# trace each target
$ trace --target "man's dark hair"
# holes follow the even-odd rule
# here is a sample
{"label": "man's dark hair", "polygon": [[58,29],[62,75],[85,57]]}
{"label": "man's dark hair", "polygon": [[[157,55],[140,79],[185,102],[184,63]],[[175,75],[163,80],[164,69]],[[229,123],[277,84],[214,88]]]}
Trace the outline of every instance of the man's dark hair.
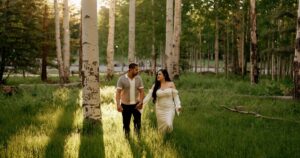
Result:
{"label": "man's dark hair", "polygon": [[138,66],[136,63],[133,63],[129,64],[129,69],[133,69]]}

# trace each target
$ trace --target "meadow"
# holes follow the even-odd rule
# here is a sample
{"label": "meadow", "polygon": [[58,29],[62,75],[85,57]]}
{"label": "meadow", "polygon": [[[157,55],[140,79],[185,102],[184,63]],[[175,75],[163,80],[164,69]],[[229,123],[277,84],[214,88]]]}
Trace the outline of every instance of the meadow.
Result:
{"label": "meadow", "polygon": [[[62,88],[40,84],[18,88],[17,92],[11,96],[0,94],[0,158],[34,158],[38,157],[55,158],[64,157],[69,158],[93,158],[100,157],[117,158],[164,157],[168,158],[221,157],[228,157],[232,158],[239,157],[268,157],[279,158],[283,157],[296,158],[300,157],[300,105],[299,101],[281,98],[273,96],[289,95],[292,88],[291,80],[271,81],[263,78],[258,85],[250,85],[249,80],[230,76],[211,75],[190,74],[183,74],[175,83],[180,94],[183,110],[180,116],[176,116],[174,122],[174,130],[171,134],[161,135],[157,132],[153,102],[146,105],[142,117],[142,131],[139,139],[132,133],[129,139],[125,138],[122,129],[122,115],[116,111],[114,101],[116,77],[111,81],[101,80],[100,89],[102,116],[102,123],[94,125],[84,121],[82,114],[80,87]],[[253,111],[261,115],[279,119],[267,119],[250,115],[232,112],[221,106],[232,108],[241,108],[245,111]],[[28,80],[15,77],[7,84],[17,85],[21,83],[33,83],[39,79],[32,78]],[[153,77],[142,74],[147,93],[153,82]]]}

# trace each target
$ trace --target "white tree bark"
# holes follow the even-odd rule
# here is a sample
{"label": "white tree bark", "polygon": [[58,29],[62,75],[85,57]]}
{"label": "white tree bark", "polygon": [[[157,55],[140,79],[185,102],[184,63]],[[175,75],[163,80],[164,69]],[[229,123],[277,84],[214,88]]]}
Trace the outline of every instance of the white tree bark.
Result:
{"label": "white tree bark", "polygon": [[175,77],[179,77],[179,68],[180,50],[180,44],[181,26],[181,0],[175,0],[174,15],[174,27],[173,44],[173,62],[172,75],[170,76]]}
{"label": "white tree bark", "polygon": [[97,0],[82,0],[82,36],[83,58],[83,79],[84,77],[83,86],[83,111],[85,119],[96,120],[101,120],[100,97],[99,92],[100,94],[99,87],[99,56],[98,41],[97,18]]}
{"label": "white tree bark", "polygon": [[115,25],[115,0],[110,0],[109,18],[109,32],[108,36],[107,53],[107,78],[110,79],[112,78],[114,70],[114,66],[113,62],[114,58],[114,43]]}
{"label": "white tree bark", "polygon": [[300,0],[298,0],[298,4],[297,19],[296,42],[295,52],[294,59],[294,68],[293,66],[294,72],[294,97],[295,99],[299,99],[300,97]]}
{"label": "white tree bark", "polygon": [[136,0],[130,0],[129,9],[129,38],[128,55],[128,62],[130,63],[135,62],[135,11]]}
{"label": "white tree bark", "polygon": [[165,50],[165,66],[170,76],[170,78],[173,78],[172,73],[173,75],[172,71],[173,65],[172,67],[173,55],[172,51],[173,45],[172,47],[173,43],[173,2],[175,1],[171,0],[167,0],[166,9],[166,41]]}
{"label": "white tree bark", "polygon": [[69,15],[69,0],[64,0],[63,19],[63,23],[64,37],[63,54],[64,76],[64,83],[69,82],[70,66],[70,40],[69,23],[70,20]]}
{"label": "white tree bark", "polygon": [[54,4],[55,20],[55,27],[56,43],[56,52],[58,68],[59,76],[61,85],[63,82],[63,75],[64,77],[63,72],[64,72],[63,69],[64,69],[63,66],[62,56],[61,47],[60,28],[59,16],[59,12],[57,0],[54,0]]}

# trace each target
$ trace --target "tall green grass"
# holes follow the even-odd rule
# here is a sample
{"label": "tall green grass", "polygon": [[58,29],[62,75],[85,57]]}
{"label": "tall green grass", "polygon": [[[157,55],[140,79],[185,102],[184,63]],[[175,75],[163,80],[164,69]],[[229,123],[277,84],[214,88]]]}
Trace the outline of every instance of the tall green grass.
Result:
{"label": "tall green grass", "polygon": [[[89,158],[100,157],[106,157],[110,158],[119,157],[137,158],[144,157],[210,157],[300,157],[300,124],[294,122],[300,121],[300,103],[296,101],[278,99],[264,96],[282,95],[291,89],[291,82],[271,82],[263,79],[258,85],[250,85],[249,81],[238,78],[210,75],[185,74],[175,82],[180,94],[183,110],[179,117],[175,117],[174,124],[174,131],[167,135],[162,135],[157,132],[154,104],[146,105],[142,117],[142,130],[140,139],[132,132],[129,139],[125,138],[122,129],[122,118],[121,113],[117,112],[114,102],[115,90],[115,85],[117,81],[117,75],[111,82],[101,78],[100,92],[102,115],[102,124],[90,122],[83,119],[81,103],[81,92],[79,88],[58,88],[40,85],[20,89],[17,93],[11,96],[0,95],[0,158],[63,157],[85,157]],[[233,108],[239,106],[248,111],[254,111],[263,115],[281,118],[286,120],[271,120],[259,118],[249,115],[234,113],[224,109],[220,105]],[[153,84],[154,78],[142,74],[146,91]]]}

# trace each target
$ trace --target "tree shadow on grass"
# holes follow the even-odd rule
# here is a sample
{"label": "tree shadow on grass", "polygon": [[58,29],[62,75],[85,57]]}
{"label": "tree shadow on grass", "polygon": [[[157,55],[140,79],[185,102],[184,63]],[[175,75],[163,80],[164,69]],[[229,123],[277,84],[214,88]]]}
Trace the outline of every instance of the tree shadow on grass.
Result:
{"label": "tree shadow on grass", "polygon": [[79,155],[79,158],[104,158],[105,156],[105,152],[103,136],[103,128],[101,122],[99,121],[84,119],[83,126],[83,128],[81,132]]}
{"label": "tree shadow on grass", "polygon": [[[52,93],[54,90],[53,88],[41,87],[34,87],[32,88],[22,89],[18,91],[19,92],[12,96],[7,96],[0,94],[0,153],[0,157],[7,157],[3,155],[5,155],[8,148],[8,143],[11,138],[21,130],[30,126],[34,126],[38,127],[43,122],[35,118],[39,113],[44,112],[50,111],[54,108],[48,106],[52,101]],[[44,95],[38,95],[42,93]]]}
{"label": "tree shadow on grass", "polygon": [[74,118],[74,112],[67,109],[64,109],[58,121],[59,121],[58,126],[56,130],[50,137],[50,141],[47,146],[46,148],[45,155],[46,158],[63,158],[64,156],[64,148],[67,136],[72,132],[72,126]]}
{"label": "tree shadow on grass", "polygon": [[130,137],[129,136],[128,141],[130,145],[133,156],[133,158],[139,158],[143,157],[150,158],[154,157],[153,154],[150,149],[147,145],[145,141],[141,138],[134,138]]}

